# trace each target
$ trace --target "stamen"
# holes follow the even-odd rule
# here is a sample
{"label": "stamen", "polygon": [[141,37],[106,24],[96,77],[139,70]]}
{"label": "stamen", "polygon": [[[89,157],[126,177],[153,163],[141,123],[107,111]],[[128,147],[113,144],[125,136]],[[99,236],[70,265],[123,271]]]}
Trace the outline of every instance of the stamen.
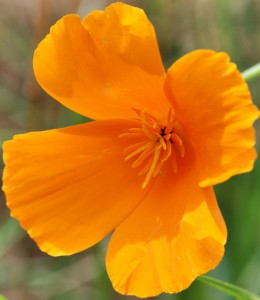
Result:
{"label": "stamen", "polygon": [[162,148],[161,144],[158,144],[156,148],[155,149],[154,153],[154,157],[151,165],[144,182],[142,186],[142,188],[145,188],[149,182],[152,176],[158,162],[160,156],[161,148]]}
{"label": "stamen", "polygon": [[124,151],[127,156],[130,152],[131,153],[142,146],[146,144],[146,141],[142,141],[134,144],[132,144],[126,148],[125,147],[125,151]]}
{"label": "stamen", "polygon": [[162,156],[160,162],[157,166],[153,174],[153,177],[155,177],[159,174],[160,170],[164,163],[165,162],[167,161],[171,154],[172,150],[172,146],[170,142],[171,141],[166,140],[167,149],[166,150],[161,156]]}
{"label": "stamen", "polygon": [[126,157],[125,160],[126,161],[127,161],[131,158],[135,156],[141,152],[143,152],[145,150],[150,147],[151,143],[146,143],[148,144],[145,144],[139,148],[137,149]]}
{"label": "stamen", "polygon": [[143,168],[138,172],[138,175],[142,175],[146,174],[149,170],[153,159],[152,158],[151,156],[147,161]]}
{"label": "stamen", "polygon": [[145,112],[141,112],[141,123],[143,130],[144,134],[149,138],[153,140],[156,140],[156,135],[154,134],[155,130],[154,129],[156,128],[156,124],[153,120],[151,125],[147,121],[147,114],[146,116]]}
{"label": "stamen", "polygon": [[139,132],[130,132],[121,134],[119,137],[123,137],[138,138],[142,138],[143,136],[143,132],[141,131]]}
{"label": "stamen", "polygon": [[167,146],[165,141],[164,138],[160,138],[159,140],[162,146],[163,150],[167,150]]}
{"label": "stamen", "polygon": [[145,160],[147,158],[151,155],[153,154],[154,150],[154,146],[150,146],[150,148],[148,148],[145,150],[143,152],[138,158],[132,165],[133,168],[135,168],[141,165]]}
{"label": "stamen", "polygon": [[166,133],[164,134],[168,134],[172,131],[175,121],[174,116],[172,108],[170,108],[168,113],[167,124],[167,125],[164,131]]}
{"label": "stamen", "polygon": [[181,156],[182,157],[184,157],[185,153],[185,148],[184,148],[182,139],[177,135],[178,134],[173,133],[171,135],[171,140],[176,143],[176,145]]}
{"label": "stamen", "polygon": [[153,173],[153,177],[156,177],[159,173],[161,169],[162,165],[163,167],[164,162],[165,150],[164,152],[162,151],[161,151],[159,160],[157,165],[156,168],[155,168]]}

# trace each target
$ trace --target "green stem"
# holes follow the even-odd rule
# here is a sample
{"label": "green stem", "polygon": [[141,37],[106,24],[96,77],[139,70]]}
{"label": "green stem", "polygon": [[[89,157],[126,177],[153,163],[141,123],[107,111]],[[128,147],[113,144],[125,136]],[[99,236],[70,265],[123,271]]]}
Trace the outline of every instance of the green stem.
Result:
{"label": "green stem", "polygon": [[248,82],[249,81],[260,76],[260,63],[257,64],[251,67],[243,72],[242,71],[242,75],[244,79],[244,80]]}
{"label": "green stem", "polygon": [[197,280],[208,285],[220,290],[225,293],[238,299],[245,300],[260,300],[260,298],[256,295],[246,290],[232,284],[213,278],[203,275],[199,277],[198,276]]}

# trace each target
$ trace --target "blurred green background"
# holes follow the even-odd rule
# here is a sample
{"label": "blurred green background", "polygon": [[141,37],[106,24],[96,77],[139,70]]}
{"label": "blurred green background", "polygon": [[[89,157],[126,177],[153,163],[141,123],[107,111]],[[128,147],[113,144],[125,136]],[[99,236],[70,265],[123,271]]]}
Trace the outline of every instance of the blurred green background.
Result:
{"label": "blurred green background", "polygon": [[[0,143],[18,133],[60,127],[85,122],[84,118],[71,112],[50,98],[35,82],[32,69],[32,55],[37,44],[46,34],[53,23],[66,13],[77,13],[83,16],[94,9],[102,9],[113,1],[55,0],[0,0]],[[89,300],[138,299],[134,297],[122,296],[113,291],[105,270],[104,260],[108,238],[94,247],[79,254],[70,257],[52,258],[40,252],[34,243],[20,227],[17,222],[9,217],[9,213],[5,205],[4,195],[0,194],[0,293],[11,300],[64,300],[85,299]],[[143,7],[155,27],[163,59],[166,68],[177,58],[190,51],[199,48],[208,48],[227,52],[242,71],[260,61],[260,0],[137,0],[124,2]],[[216,191],[219,203],[228,227],[229,234],[225,257],[217,269],[211,272],[211,276],[228,281],[260,294],[260,163],[258,159],[253,172],[235,177],[226,183],[216,187]],[[231,298],[213,289],[196,282],[188,290],[176,295],[163,295],[153,298],[160,300],[192,300],[227,300]],[[255,103],[260,107],[260,77],[249,84]],[[258,151],[260,130],[258,121],[256,125],[258,139]],[[0,160],[0,170],[4,168]]]}

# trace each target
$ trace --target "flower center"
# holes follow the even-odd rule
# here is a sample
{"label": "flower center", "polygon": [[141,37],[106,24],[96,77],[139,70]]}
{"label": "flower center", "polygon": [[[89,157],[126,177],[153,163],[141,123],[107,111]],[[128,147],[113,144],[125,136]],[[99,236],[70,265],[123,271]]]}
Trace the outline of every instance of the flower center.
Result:
{"label": "flower center", "polygon": [[130,145],[125,150],[125,161],[133,160],[132,167],[140,169],[137,175],[146,175],[142,188],[146,187],[152,178],[157,176],[160,172],[163,165],[168,159],[170,159],[173,172],[177,173],[177,162],[176,155],[178,154],[183,158],[185,154],[185,149],[182,140],[176,131],[176,120],[172,110],[170,108],[167,119],[166,124],[162,125],[152,116],[146,112],[135,110],[138,116],[137,120],[140,122],[140,127],[128,129],[126,133],[119,136],[122,138],[127,138]]}

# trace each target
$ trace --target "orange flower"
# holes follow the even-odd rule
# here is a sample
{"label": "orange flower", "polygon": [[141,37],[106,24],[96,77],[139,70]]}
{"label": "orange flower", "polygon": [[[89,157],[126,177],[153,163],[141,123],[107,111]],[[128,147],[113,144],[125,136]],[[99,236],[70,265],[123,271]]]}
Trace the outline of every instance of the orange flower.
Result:
{"label": "orange flower", "polygon": [[89,123],[66,128],[19,135],[4,144],[4,189],[10,210],[42,250],[54,256],[73,254],[94,245],[114,230],[106,257],[107,271],[115,289],[121,293],[143,297],[153,296],[162,292],[175,293],[187,288],[196,277],[216,267],[223,255],[226,238],[226,228],[216,202],[212,185],[222,182],[236,174],[251,171],[256,157],[254,131],[251,124],[259,117],[259,112],[252,103],[247,85],[227,55],[209,50],[197,50],[186,55],[173,64],[166,74],[161,61],[153,27],[142,10],[120,3],[111,4],[105,11],[94,11],[82,21],[75,15],[66,15],[52,27],[49,35],[39,44],[34,57],[34,71],[39,84],[52,96],[64,105],[81,114],[97,120]]}

